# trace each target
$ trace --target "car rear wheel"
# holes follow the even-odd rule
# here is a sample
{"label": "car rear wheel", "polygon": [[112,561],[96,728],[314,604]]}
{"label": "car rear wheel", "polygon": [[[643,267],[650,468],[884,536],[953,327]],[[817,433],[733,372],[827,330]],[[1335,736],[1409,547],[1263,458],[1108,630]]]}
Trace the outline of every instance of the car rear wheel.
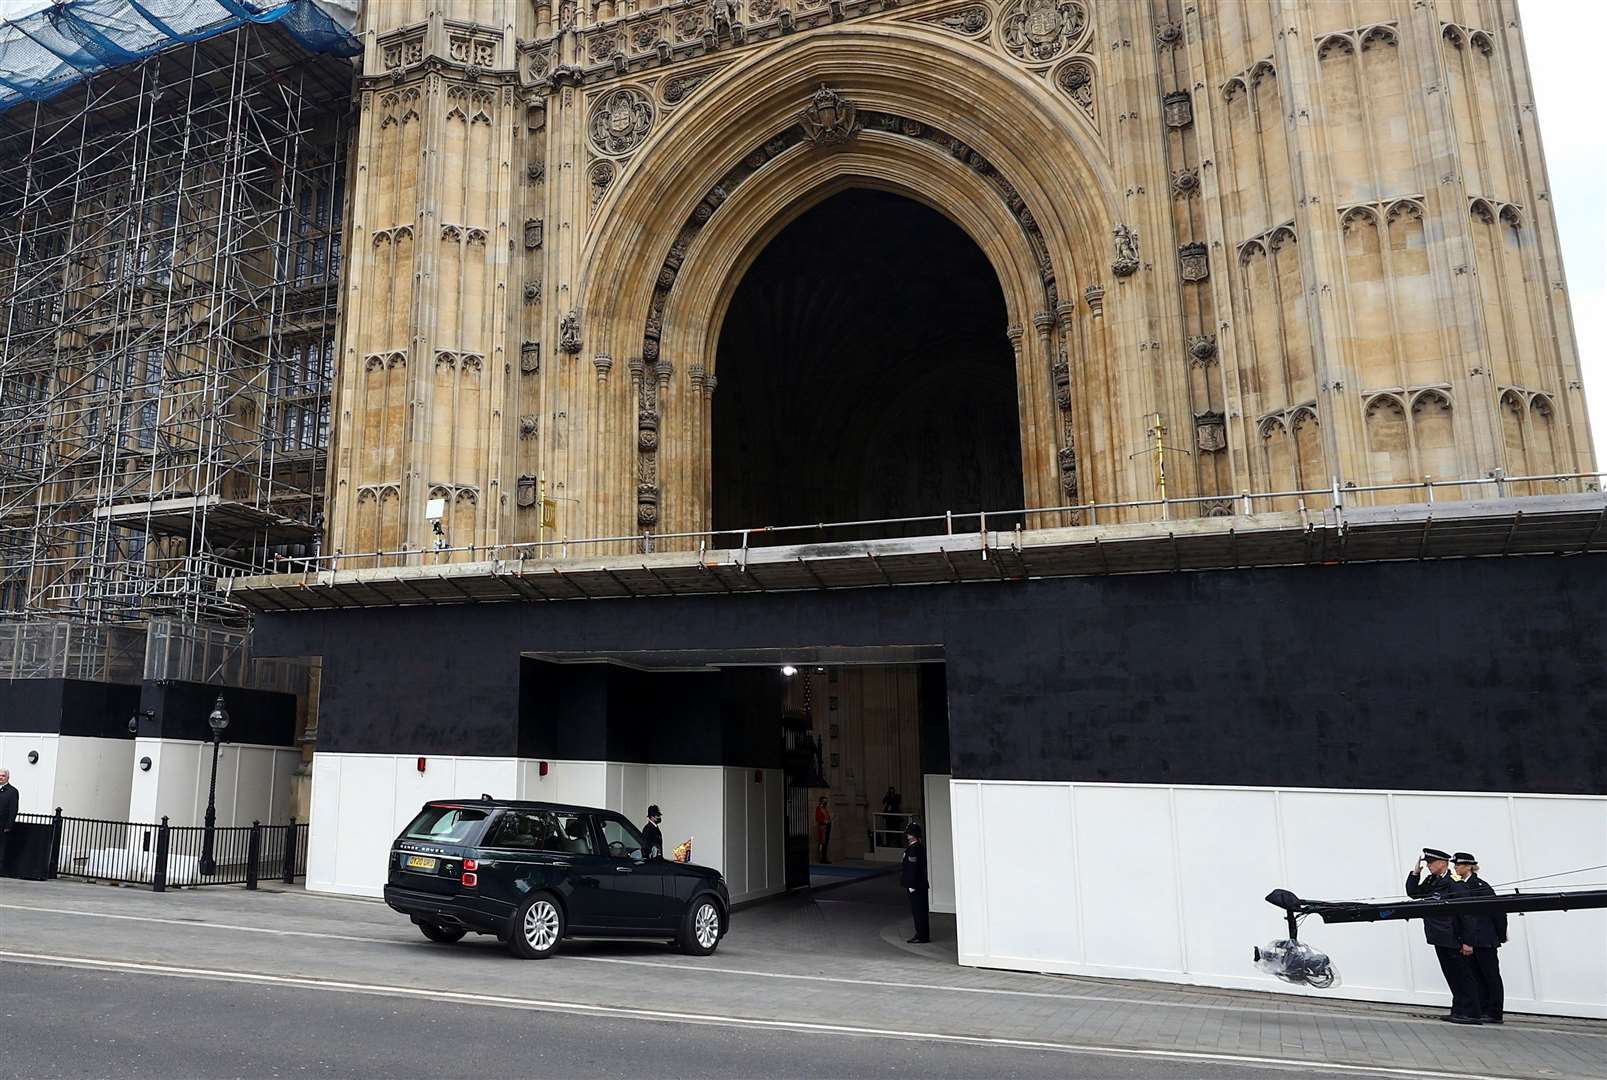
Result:
{"label": "car rear wheel", "polygon": [[697,898],[686,913],[679,938],[680,949],[689,955],[704,956],[714,953],[719,943],[721,918],[718,906],[710,897]]}
{"label": "car rear wheel", "polygon": [[432,942],[450,944],[460,941],[466,935],[466,930],[461,927],[453,927],[425,922],[420,922],[416,924],[423,935]]}
{"label": "car rear wheel", "polygon": [[562,910],[554,898],[547,893],[538,893],[526,900],[514,913],[508,937],[510,949],[517,956],[528,959],[544,959],[556,952],[564,934],[565,922]]}

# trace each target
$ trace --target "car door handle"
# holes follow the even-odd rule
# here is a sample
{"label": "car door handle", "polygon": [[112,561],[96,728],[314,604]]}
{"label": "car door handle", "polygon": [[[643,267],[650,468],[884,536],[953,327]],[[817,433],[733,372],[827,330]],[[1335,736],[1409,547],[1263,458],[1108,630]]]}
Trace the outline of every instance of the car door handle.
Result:
{"label": "car door handle", "polygon": [[626,866],[615,866],[615,871],[619,873],[633,873],[633,868]]}

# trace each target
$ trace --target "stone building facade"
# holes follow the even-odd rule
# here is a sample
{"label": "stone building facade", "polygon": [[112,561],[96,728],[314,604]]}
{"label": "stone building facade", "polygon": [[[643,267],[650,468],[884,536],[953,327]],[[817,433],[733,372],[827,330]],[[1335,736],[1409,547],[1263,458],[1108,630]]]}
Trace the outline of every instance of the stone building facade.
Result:
{"label": "stone building facade", "polygon": [[[1166,496],[1207,498],[1184,513],[1234,513],[1236,494],[1592,470],[1594,457],[1517,6],[1513,0],[1027,0],[909,3],[886,0],[713,0],[648,7],[629,0],[391,0],[366,5],[359,83],[326,553],[455,547],[710,529],[721,323],[744,272],[788,222],[840,191],[868,187],[925,203],[965,231],[996,272],[1008,319],[996,329],[1013,353],[1023,501],[1026,508],[1154,499],[1160,472],[1146,447],[1167,453]],[[440,534],[425,511],[441,499]]]}

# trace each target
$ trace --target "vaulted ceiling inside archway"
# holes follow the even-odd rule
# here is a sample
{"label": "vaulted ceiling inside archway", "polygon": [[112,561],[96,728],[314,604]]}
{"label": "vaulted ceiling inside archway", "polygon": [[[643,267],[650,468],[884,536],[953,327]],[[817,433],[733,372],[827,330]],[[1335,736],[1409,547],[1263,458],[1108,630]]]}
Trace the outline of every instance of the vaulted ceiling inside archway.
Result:
{"label": "vaulted ceiling inside archway", "polygon": [[961,229],[925,205],[885,192],[854,189],[825,200],[790,224],[762,251],[739,285],[721,332],[713,425],[714,513],[716,528],[896,517],[1022,505],[1022,480],[1014,356],[1005,333],[1007,317],[1001,286],[985,256]]}

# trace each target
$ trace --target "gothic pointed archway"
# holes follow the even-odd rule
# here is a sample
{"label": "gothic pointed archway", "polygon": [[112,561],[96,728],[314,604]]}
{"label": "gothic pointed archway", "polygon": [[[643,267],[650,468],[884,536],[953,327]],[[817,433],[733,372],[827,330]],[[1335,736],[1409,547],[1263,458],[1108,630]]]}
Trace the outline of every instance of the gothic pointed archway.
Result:
{"label": "gothic pointed archway", "polygon": [[[610,188],[596,212],[604,225],[586,249],[572,323],[577,359],[594,358],[598,375],[586,402],[585,455],[574,482],[581,491],[636,492],[636,502],[595,500],[600,516],[580,526],[591,533],[694,532],[714,524],[712,402],[723,380],[719,341],[728,308],[748,267],[787,224],[810,206],[848,188],[876,188],[915,200],[945,216],[982,251],[1002,290],[1014,371],[1022,484],[1017,506],[1056,506],[1078,497],[1119,498],[1116,470],[1081,466],[1076,445],[1125,445],[1112,338],[1131,329],[1103,316],[1115,186],[1081,117],[1022,110],[1034,97],[1019,71],[968,55],[933,78],[932,40],[912,28],[870,35],[842,34],[829,48],[804,40],[783,60],[770,58],[716,78],[678,123],[647,142],[638,158]],[[823,133],[809,112],[822,90],[829,93],[853,122]]]}
{"label": "gothic pointed archway", "polygon": [[[715,529],[913,517],[958,511],[1014,509],[1024,500],[1016,375],[1004,293],[986,256],[961,228],[927,206],[890,192],[856,187],[833,194],[802,211],[766,244],[733,291],[718,338],[719,391],[711,408],[712,522]],[[875,535],[933,532],[928,522],[872,528]],[[777,543],[831,537],[783,532]]]}

